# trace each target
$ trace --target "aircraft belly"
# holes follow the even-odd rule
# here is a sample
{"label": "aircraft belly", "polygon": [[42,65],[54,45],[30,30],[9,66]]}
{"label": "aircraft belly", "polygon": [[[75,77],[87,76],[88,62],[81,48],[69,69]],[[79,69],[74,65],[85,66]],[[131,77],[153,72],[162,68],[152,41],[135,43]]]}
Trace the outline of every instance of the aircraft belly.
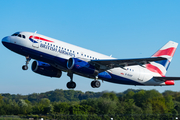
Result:
{"label": "aircraft belly", "polygon": [[119,68],[113,68],[115,69],[108,70],[108,72],[112,77],[112,79],[108,80],[104,80],[106,81],[114,83],[124,84],[131,85],[143,85],[143,83],[138,81],[137,82],[138,74],[137,75],[135,71],[134,73],[127,70],[126,70]]}

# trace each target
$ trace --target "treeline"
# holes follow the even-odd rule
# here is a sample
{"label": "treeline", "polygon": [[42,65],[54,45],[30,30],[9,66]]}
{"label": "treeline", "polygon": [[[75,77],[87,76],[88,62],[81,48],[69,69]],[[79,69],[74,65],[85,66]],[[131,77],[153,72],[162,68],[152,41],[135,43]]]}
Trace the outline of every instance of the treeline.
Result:
{"label": "treeline", "polygon": [[60,102],[58,101],[65,102],[76,101],[80,101],[84,99],[93,98],[97,98],[101,96],[102,96],[103,92],[96,92],[98,93],[90,92],[86,92],[84,93],[81,91],[68,90],[56,89],[56,90],[38,94],[39,93],[35,93],[27,95],[18,95],[20,94],[14,95],[14,94],[12,95],[8,93],[6,94],[1,94],[4,98],[5,99],[12,99],[16,101],[19,101],[17,100],[22,99],[27,100],[33,103],[35,102],[39,102],[42,98],[47,98],[52,102]]}
{"label": "treeline", "polygon": [[57,90],[39,94],[34,93],[29,95],[19,95],[1,94],[0,99],[0,115],[18,115],[24,117],[33,117],[35,118],[42,117],[46,119],[69,119],[67,120],[76,119],[83,119],[87,120],[94,119],[105,119],[109,120],[110,118],[126,120],[127,119],[148,119],[146,120],[155,119],[172,119],[179,116],[180,119],[180,92],[166,91],[162,94],[155,90],[133,90],[129,89],[122,93],[106,92],[100,92],[96,93],[92,92],[88,92],[84,93],[80,91],[68,90]]}

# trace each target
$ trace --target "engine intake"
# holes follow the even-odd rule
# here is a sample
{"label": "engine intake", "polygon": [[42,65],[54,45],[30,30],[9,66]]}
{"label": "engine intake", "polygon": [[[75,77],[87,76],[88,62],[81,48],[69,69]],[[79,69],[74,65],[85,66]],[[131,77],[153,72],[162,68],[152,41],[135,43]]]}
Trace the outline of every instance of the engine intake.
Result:
{"label": "engine intake", "polygon": [[62,74],[62,71],[59,70],[47,63],[39,61],[34,61],[32,64],[32,71],[39,74],[50,77],[55,77],[60,78]]}
{"label": "engine intake", "polygon": [[84,74],[89,75],[97,76],[99,72],[100,71],[96,70],[96,68],[92,65],[87,62],[77,58],[70,58],[67,63],[67,68],[70,70],[80,73]]}

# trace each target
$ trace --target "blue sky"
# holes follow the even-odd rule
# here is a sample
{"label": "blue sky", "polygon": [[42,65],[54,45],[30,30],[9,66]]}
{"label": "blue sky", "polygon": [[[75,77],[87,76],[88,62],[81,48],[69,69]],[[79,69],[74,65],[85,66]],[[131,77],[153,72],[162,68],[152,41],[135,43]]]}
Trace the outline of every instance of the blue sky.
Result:
{"label": "blue sky", "polygon": [[[29,1],[25,0],[17,0],[15,1],[9,0],[0,1],[0,13],[1,17],[0,22],[0,38],[10,35],[18,31],[25,31],[34,32],[36,31],[41,34],[95,51],[121,59],[130,58],[134,58],[149,57],[170,40],[180,43],[180,1],[176,0],[172,1],[166,0],[158,0],[160,1],[153,0],[149,1],[141,0],[132,0],[124,1],[116,0],[112,1],[104,0],[94,0],[88,1],[82,0],[71,0],[65,1],[55,0],[51,1],[47,0],[33,0]],[[23,94],[39,93],[57,89],[62,89],[67,90],[66,83],[70,80],[64,72],[61,78],[50,78],[39,75],[31,71],[31,69],[24,71],[20,68],[25,64],[25,57],[19,55],[10,51],[0,44],[0,54],[1,58],[0,67],[1,65],[0,74],[0,93]],[[75,90],[99,92],[104,91],[109,91],[122,92],[128,89],[144,89],[146,90],[155,89],[161,92],[168,90],[179,91],[180,81],[176,81],[174,86],[159,87],[139,86],[135,86],[116,84],[106,82],[102,83],[100,88],[96,89],[91,88],[90,84],[92,80],[75,75],[73,80],[76,82],[77,86]],[[175,54],[166,76],[180,76],[179,66],[180,68],[180,48],[178,48]],[[32,59],[28,67],[31,68]]]}

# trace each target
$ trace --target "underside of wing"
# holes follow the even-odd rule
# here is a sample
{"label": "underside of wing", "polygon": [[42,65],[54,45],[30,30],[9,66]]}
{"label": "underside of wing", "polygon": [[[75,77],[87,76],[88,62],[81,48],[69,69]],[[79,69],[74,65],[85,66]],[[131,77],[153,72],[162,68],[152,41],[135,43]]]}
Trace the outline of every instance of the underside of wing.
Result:
{"label": "underside of wing", "polygon": [[180,80],[180,77],[152,77],[154,78],[161,81],[174,80]]}
{"label": "underside of wing", "polygon": [[152,58],[148,58],[132,59],[117,59],[101,60],[95,60],[89,61],[89,63],[94,65],[98,66],[100,70],[104,70],[103,69],[105,70],[113,68],[118,67],[124,68],[126,66],[139,65],[141,66],[145,64],[149,64],[150,62],[157,61],[166,60],[166,58],[158,57],[150,57]]}

